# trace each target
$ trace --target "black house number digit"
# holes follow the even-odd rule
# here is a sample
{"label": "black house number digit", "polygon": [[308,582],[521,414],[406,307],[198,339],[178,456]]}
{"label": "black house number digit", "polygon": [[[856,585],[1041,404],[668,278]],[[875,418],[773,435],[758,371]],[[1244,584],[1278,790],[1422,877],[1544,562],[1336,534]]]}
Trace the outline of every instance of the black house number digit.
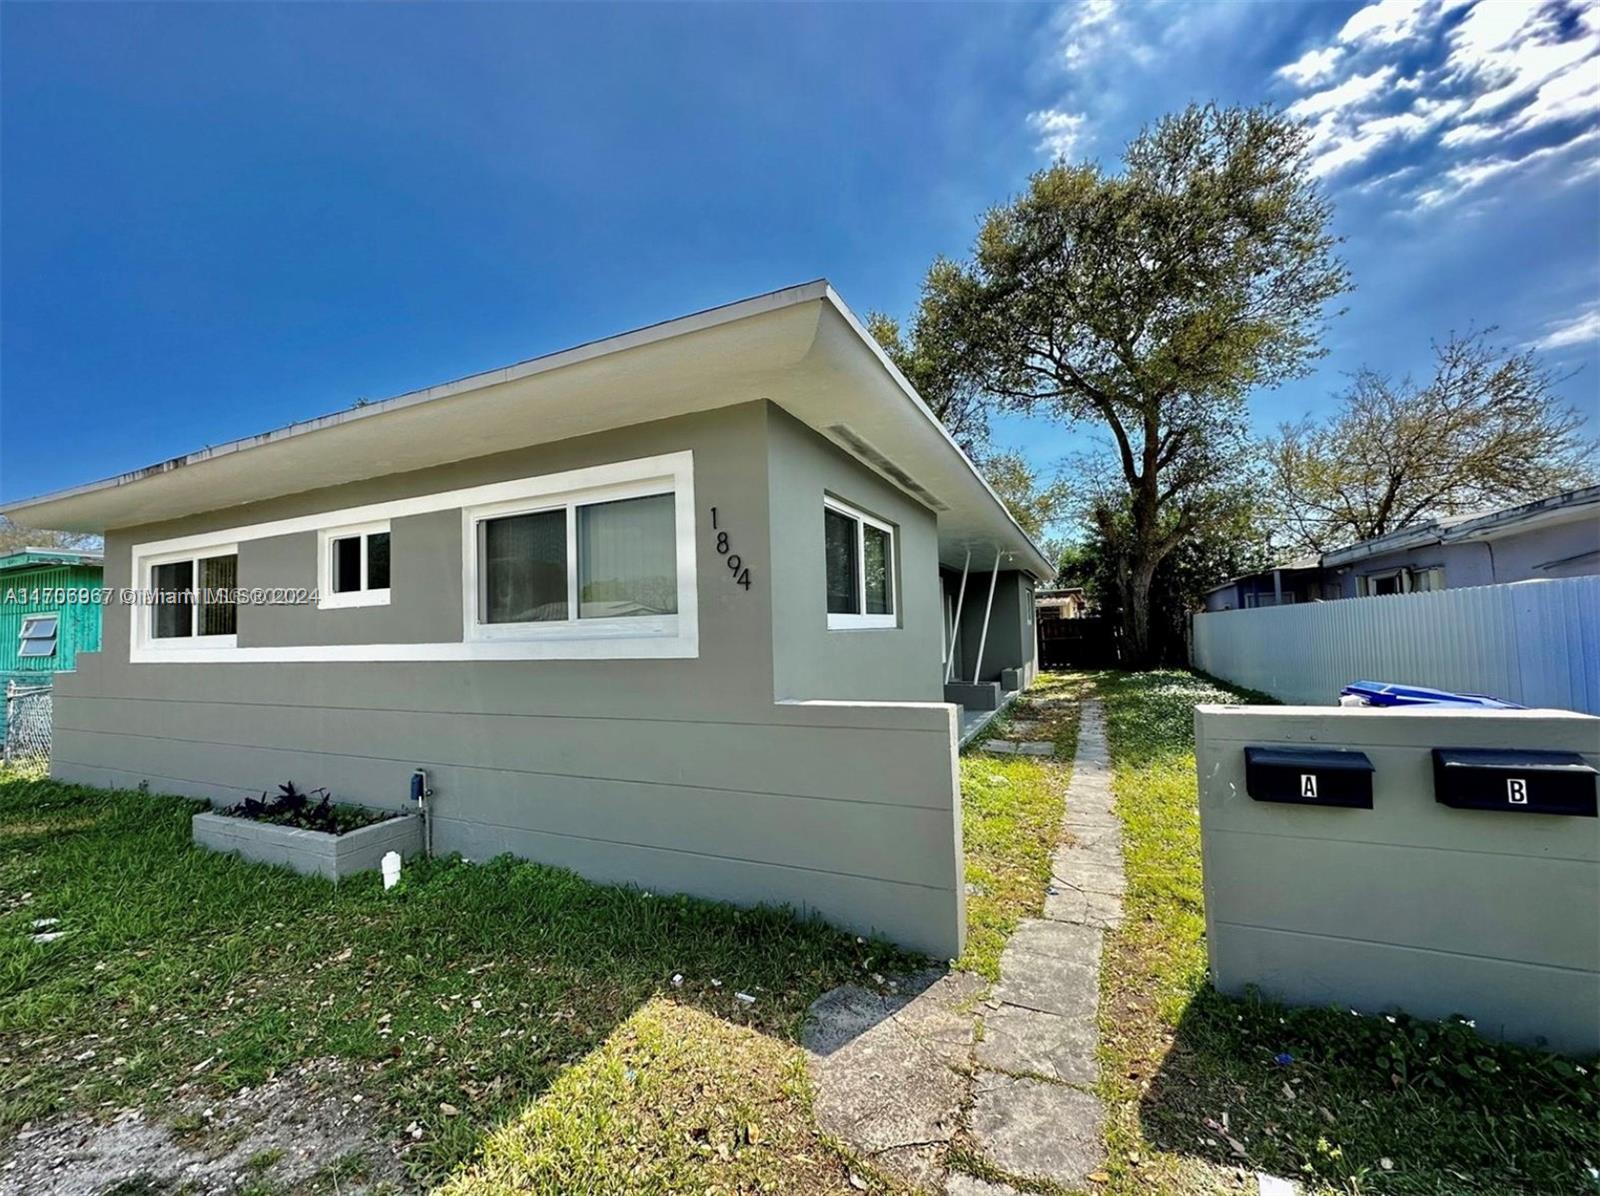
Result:
{"label": "black house number digit", "polygon": [[751,585],[750,569],[744,565],[740,555],[731,551],[731,545],[728,531],[719,530],[720,526],[718,508],[714,506],[710,508],[713,530],[718,532],[716,539],[716,552],[724,557],[734,583],[748,590]]}

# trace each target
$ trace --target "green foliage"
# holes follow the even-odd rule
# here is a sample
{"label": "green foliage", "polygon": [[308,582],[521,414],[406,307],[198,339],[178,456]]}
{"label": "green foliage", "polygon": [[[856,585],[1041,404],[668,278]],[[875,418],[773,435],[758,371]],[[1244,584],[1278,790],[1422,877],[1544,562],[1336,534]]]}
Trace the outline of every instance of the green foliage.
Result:
{"label": "green foliage", "polygon": [[1312,1193],[1383,1193],[1398,1196],[1492,1196],[1589,1191],[1600,1156],[1600,1067],[1486,1039],[1458,1017],[1436,1021],[1339,1009],[1288,1009],[1258,998],[1239,1000],[1221,996],[1208,985],[1193,736],[1193,706],[1200,702],[1271,701],[1182,671],[1096,674],[1094,684],[1105,705],[1128,877],[1127,920],[1106,946],[1101,1026],[1106,1043],[1104,1093],[1111,1109],[1108,1193],[1118,1196],[1153,1190],[1194,1193],[1222,1190],[1239,1167],[1295,1177]]}
{"label": "green foliage", "polygon": [[64,550],[97,550],[100,545],[100,537],[85,534],[51,531],[22,527],[0,515],[0,556],[31,547]]}
{"label": "green foliage", "polygon": [[954,314],[937,300],[960,272],[956,265],[942,258],[936,260],[923,284],[922,298],[907,334],[902,332],[899,322],[882,312],[868,313],[867,329],[967,454],[975,458],[988,446],[988,403],[970,372],[963,368]]}
{"label": "green foliage", "polygon": [[1056,759],[990,755],[971,749],[960,761],[968,930],[967,949],[958,966],[998,981],[999,957],[1021,918],[1039,915],[1051,874],[1051,862],[1057,845],[1077,733],[1078,709],[1075,701],[1082,688],[1078,677],[1046,675],[986,732],[985,739],[1004,734],[1012,719],[1022,718],[1040,723],[1036,737],[1056,744]]}
{"label": "green foliage", "polygon": [[[1196,529],[1160,561],[1153,573],[1149,594],[1151,659],[1164,664],[1184,664],[1187,659],[1187,633],[1190,614],[1203,607],[1205,592],[1230,577],[1267,567],[1272,563],[1266,511],[1254,489],[1218,487],[1218,498],[1228,498],[1228,506],[1219,508],[1215,519]],[[1083,586],[1101,613],[1122,624],[1123,596],[1118,583],[1119,546],[1102,529],[1111,521],[1099,518],[1092,523],[1089,536],[1060,557],[1063,583]]]}
{"label": "green foliage", "polygon": [[[229,1092],[303,1060],[333,1057],[361,1062],[383,1126],[396,1134],[415,1121],[405,1161],[421,1177],[437,1178],[474,1156],[485,1133],[539,1099],[571,1064],[588,1056],[645,1005],[663,998],[792,1045],[808,1003],[836,984],[923,964],[899,952],[773,908],[752,910],[589,883],[566,871],[503,858],[478,866],[451,859],[409,861],[399,886],[386,892],[372,873],[335,885],[192,847],[189,822],[199,803],[138,793],[96,790],[0,775],[0,1101],[0,1131],[68,1109],[96,1109],[104,1103],[158,1106],[182,1088]],[[32,923],[54,917],[64,936],[48,944],[33,941]],[[715,1055],[721,1041],[701,1039],[683,1048]],[[738,991],[758,997],[749,1007],[735,998]]]}
{"label": "green foliage", "polygon": [[1053,530],[1067,515],[1071,498],[1069,487],[1061,478],[1042,480],[1023,454],[1016,452],[987,452],[978,458],[979,468],[1023,530],[1038,544],[1043,544]]}
{"label": "green foliage", "polygon": [[1285,425],[1268,449],[1274,492],[1281,498],[1280,523],[1294,547],[1325,551],[1395,531],[1427,518],[1532,501],[1596,479],[1596,444],[1585,436],[1584,418],[1554,393],[1555,378],[1541,366],[1532,350],[1509,354],[1490,345],[1487,330],[1436,344],[1434,376],[1422,386],[1365,369],[1357,375],[1338,412],[1326,420]]}
{"label": "green foliage", "polygon": [[1319,351],[1324,305],[1349,286],[1327,227],[1332,212],[1308,170],[1308,133],[1302,126],[1267,108],[1224,108],[1193,106],[1146,129],[1126,149],[1121,174],[1105,174],[1098,166],[1057,164],[1033,176],[1025,193],[988,213],[967,264],[937,262],[925,282],[915,330],[909,355],[937,363],[933,374],[949,393],[981,392],[1008,406],[1103,425],[1114,444],[1113,468],[1092,504],[1099,533],[1115,554],[1130,646],[1137,660],[1150,651],[1148,596],[1156,566],[1190,536],[1233,517],[1230,492],[1245,477],[1250,454],[1243,406],[1247,392],[1303,373]]}

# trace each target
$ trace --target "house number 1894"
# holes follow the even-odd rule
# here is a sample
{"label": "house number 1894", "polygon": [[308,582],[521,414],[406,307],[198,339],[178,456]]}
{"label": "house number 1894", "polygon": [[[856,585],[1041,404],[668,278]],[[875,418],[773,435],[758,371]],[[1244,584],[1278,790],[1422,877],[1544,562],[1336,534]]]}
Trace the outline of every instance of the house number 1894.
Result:
{"label": "house number 1894", "polygon": [[724,557],[734,583],[748,590],[751,585],[750,569],[745,567],[739,554],[732,552],[728,532],[719,529],[718,507],[710,507],[713,531],[717,531],[716,546],[717,552]]}

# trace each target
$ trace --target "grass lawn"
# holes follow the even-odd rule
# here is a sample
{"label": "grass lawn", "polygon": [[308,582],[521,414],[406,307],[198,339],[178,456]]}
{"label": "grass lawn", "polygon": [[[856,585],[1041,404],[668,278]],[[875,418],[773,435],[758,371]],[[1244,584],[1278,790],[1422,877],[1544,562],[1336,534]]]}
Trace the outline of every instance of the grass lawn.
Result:
{"label": "grass lawn", "polygon": [[999,979],[999,957],[1020,919],[1040,915],[1051,872],[1051,859],[1058,841],[1065,797],[1077,735],[1079,698],[1086,681],[1073,675],[1046,674],[986,731],[983,740],[1003,736],[1012,723],[1024,720],[1041,724],[1029,737],[1055,742],[1058,758],[989,755],[972,749],[960,759],[963,805],[963,844],[966,862],[968,942],[959,966],[994,981]]}
{"label": "grass lawn", "polygon": [[1346,1010],[1296,1010],[1220,997],[1207,984],[1191,707],[1201,701],[1239,701],[1238,695],[1185,672],[1097,673],[1093,683],[1105,703],[1118,811],[1123,818],[1129,887],[1126,924],[1108,942],[1102,979],[1103,1088],[1110,1110],[1108,1192],[1200,1193],[1244,1186],[1256,1169],[1299,1180],[1313,1192],[1423,1194],[1593,1193],[1600,1189],[1591,1167],[1600,1166],[1600,1071],[1536,1052],[1490,1043],[1464,1025],[1354,1015]]}
{"label": "grass lawn", "polygon": [[[353,1060],[377,1122],[406,1145],[406,1165],[421,1182],[448,1181],[448,1191],[851,1191],[852,1164],[814,1131],[797,1033],[807,1004],[826,989],[911,964],[890,949],[775,911],[757,911],[591,884],[562,871],[502,859],[479,867],[441,861],[410,863],[400,887],[386,894],[374,875],[334,886],[190,848],[191,802],[136,793],[98,791],[11,776],[0,782],[0,1137],[61,1110],[163,1105],[196,1093],[223,1095],[308,1059]],[[58,917],[60,940],[34,943],[32,921]]]}
{"label": "grass lawn", "polygon": [[[0,1138],[64,1111],[164,1108],[221,1097],[315,1059],[348,1060],[385,1139],[401,1142],[409,1174],[454,1196],[514,1191],[851,1191],[888,1185],[815,1131],[798,1031],[807,1005],[827,989],[917,965],[893,949],[787,916],[591,884],[563,871],[502,859],[479,867],[444,861],[414,861],[393,893],[371,876],[338,886],[190,848],[188,823],[197,803],[139,793],[98,791],[0,772]],[[1077,729],[1078,678],[1045,678],[991,734],[1024,717],[1044,724],[1033,736],[1058,742],[1059,761],[969,754],[961,760],[969,901],[969,948],[960,965],[994,978],[1009,932],[1043,904]],[[57,919],[58,941],[33,942],[34,920]],[[202,1140],[208,1127],[187,1114],[178,1129]],[[361,1161],[345,1159],[339,1176],[360,1176]],[[257,1191],[274,1192],[269,1159]]]}

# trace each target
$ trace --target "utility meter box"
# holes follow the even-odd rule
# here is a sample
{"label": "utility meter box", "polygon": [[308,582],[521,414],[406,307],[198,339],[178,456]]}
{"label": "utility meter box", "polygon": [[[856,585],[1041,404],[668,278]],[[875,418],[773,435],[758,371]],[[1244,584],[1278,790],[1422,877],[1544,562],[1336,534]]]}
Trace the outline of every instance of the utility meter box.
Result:
{"label": "utility meter box", "polygon": [[1196,708],[1197,756],[1208,948],[1217,989],[1238,996],[1251,986],[1285,1003],[1473,1018],[1482,1033],[1578,1055],[1600,1054],[1600,818],[1595,817],[1600,719],[1562,711],[1428,708],[1205,706]]}

